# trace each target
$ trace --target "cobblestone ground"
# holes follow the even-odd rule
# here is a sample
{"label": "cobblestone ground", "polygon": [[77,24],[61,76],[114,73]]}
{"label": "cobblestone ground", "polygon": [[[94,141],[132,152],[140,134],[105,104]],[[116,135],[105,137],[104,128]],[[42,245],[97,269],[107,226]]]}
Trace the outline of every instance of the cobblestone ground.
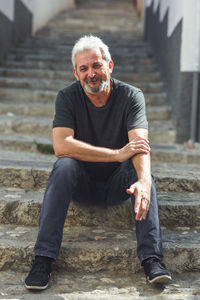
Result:
{"label": "cobblestone ground", "polygon": [[[142,33],[143,23],[138,19],[132,0],[77,0],[75,9],[61,12],[34,36],[12,51],[4,65],[0,67],[0,300],[7,299],[71,299],[89,300],[164,299],[168,300],[200,299],[200,149],[200,145],[189,142],[183,145],[175,144],[176,133],[171,122],[171,109],[166,102],[166,92],[150,46],[144,42]],[[49,288],[42,292],[35,293],[27,291],[24,287],[24,279],[30,268],[44,189],[55,158],[52,154],[51,129],[55,98],[58,90],[74,81],[70,59],[72,45],[81,35],[91,33],[98,35],[109,45],[115,65],[113,76],[141,88],[145,94],[152,152],[152,163],[157,184],[160,220],[162,226],[165,261],[173,276],[173,281],[166,285],[151,285],[147,283],[142,269],[136,256],[136,244],[133,218],[130,201],[116,207],[105,208],[95,207],[81,207],[71,203],[64,230],[64,236],[60,256],[54,266]]]}

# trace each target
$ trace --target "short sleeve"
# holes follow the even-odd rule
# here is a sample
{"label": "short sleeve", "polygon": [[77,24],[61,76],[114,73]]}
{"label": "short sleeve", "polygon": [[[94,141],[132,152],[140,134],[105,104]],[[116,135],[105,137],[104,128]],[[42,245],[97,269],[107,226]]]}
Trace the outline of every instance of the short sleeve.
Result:
{"label": "short sleeve", "polygon": [[66,95],[64,95],[62,91],[59,91],[59,92],[56,98],[55,109],[55,113],[53,123],[53,128],[58,127],[66,127],[74,129],[74,124],[73,111],[72,100]]}
{"label": "short sleeve", "polygon": [[146,116],[145,107],[145,101],[143,93],[139,90],[131,97],[129,106],[127,114],[127,129],[128,131],[135,128],[141,128],[148,129],[148,124]]}

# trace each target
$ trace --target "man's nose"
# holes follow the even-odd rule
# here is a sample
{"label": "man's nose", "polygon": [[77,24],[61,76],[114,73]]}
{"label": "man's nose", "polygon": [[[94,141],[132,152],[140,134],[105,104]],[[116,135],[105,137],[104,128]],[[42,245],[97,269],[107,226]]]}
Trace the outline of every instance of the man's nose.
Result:
{"label": "man's nose", "polygon": [[96,74],[94,70],[94,69],[91,68],[88,73],[88,76],[91,78],[93,78]]}

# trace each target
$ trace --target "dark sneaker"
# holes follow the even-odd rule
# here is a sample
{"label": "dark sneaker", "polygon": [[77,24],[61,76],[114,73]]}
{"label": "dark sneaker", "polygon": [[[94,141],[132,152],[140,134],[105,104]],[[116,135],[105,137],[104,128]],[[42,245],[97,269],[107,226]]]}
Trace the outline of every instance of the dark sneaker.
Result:
{"label": "dark sneaker", "polygon": [[51,269],[51,260],[45,257],[36,257],[34,261],[33,259],[31,271],[27,277],[26,276],[25,282],[25,286],[27,289],[38,290],[43,290],[47,288],[50,277]]}
{"label": "dark sneaker", "polygon": [[145,273],[147,277],[147,280],[151,283],[164,283],[172,279],[171,275],[164,265],[159,259],[153,258],[148,258],[143,264]]}

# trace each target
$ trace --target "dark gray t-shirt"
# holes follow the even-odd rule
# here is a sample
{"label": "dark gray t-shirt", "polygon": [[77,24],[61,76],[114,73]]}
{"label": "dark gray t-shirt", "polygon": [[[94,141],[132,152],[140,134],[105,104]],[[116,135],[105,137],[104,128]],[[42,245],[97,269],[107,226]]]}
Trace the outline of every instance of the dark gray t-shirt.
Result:
{"label": "dark gray t-shirt", "polygon": [[[55,115],[53,123],[53,127],[68,127],[74,129],[74,137],[79,140],[86,142],[95,146],[99,146],[114,149],[119,149],[128,143],[128,131],[135,128],[143,128],[148,129],[148,125],[145,113],[145,102],[143,94],[140,89],[134,87],[112,78],[112,88],[110,96],[105,106],[99,107],[95,107],[85,93],[79,81],[74,82],[73,84],[65,88],[58,93],[56,100]],[[108,178],[121,163],[116,162],[104,163],[87,162],[83,162],[90,176],[95,179],[101,181]]]}

